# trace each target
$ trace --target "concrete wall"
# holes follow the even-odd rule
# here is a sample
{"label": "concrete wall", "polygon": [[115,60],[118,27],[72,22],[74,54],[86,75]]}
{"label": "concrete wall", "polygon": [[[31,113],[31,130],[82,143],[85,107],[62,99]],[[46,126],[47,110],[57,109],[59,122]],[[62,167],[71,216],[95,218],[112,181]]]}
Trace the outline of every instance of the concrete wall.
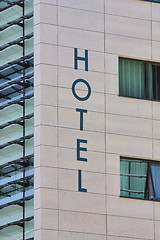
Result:
{"label": "concrete wall", "polygon": [[[149,240],[160,240],[160,203],[149,201],[120,198],[120,181],[119,170],[120,156],[138,157],[143,159],[160,160],[160,111],[159,102],[120,97],[118,95],[118,57],[120,56],[138,59],[160,61],[160,4],[136,0],[35,0],[34,4],[35,18],[35,140],[35,240],[106,240],[134,240],[138,239]],[[92,91],[90,98],[85,101],[79,101],[72,94],[72,83],[78,78],[85,79],[89,84]],[[78,70],[74,69],[74,48],[78,48],[78,55],[83,57],[87,48],[88,52],[88,71],[85,71],[84,61],[78,61]],[[88,143],[82,143],[80,147],[87,147],[87,152],[81,151],[81,156],[87,158],[87,162],[77,161],[77,139],[85,139]],[[84,130],[80,131],[80,115],[75,108],[85,109],[89,112],[84,113]],[[78,169],[82,170],[82,187],[87,189],[87,192],[78,192]],[[84,97],[87,93],[85,84],[77,84],[77,95]]]}

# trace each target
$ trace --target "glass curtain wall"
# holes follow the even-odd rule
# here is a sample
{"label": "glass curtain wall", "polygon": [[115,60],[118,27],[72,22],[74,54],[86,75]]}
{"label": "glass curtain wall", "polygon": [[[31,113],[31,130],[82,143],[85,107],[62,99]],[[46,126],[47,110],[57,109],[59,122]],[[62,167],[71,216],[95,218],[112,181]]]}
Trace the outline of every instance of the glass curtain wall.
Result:
{"label": "glass curtain wall", "polygon": [[33,240],[33,0],[1,0],[0,3],[0,83],[0,239],[7,240]]}

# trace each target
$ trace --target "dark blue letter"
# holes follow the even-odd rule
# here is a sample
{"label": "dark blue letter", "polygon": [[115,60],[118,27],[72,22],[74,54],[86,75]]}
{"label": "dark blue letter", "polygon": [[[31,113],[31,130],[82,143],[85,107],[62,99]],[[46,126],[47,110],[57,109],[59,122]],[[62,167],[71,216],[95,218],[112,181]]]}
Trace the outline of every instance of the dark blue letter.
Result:
{"label": "dark blue letter", "polygon": [[82,109],[76,108],[76,111],[79,112],[80,112],[80,130],[83,131],[83,113],[87,113],[87,110],[86,109]]}
{"label": "dark blue letter", "polygon": [[81,139],[77,139],[77,160],[80,161],[87,161],[87,158],[84,158],[80,157],[80,151],[87,151],[87,148],[80,147],[80,143],[87,143],[87,140]]}
{"label": "dark blue letter", "polygon": [[85,57],[79,57],[78,54],[78,49],[76,48],[74,48],[74,69],[78,69],[78,60],[85,61],[85,71],[88,71],[88,50],[85,50]]}
{"label": "dark blue letter", "polygon": [[[91,88],[89,84],[86,80],[82,79],[78,79],[74,81],[72,85],[72,92],[75,98],[76,98],[80,101],[86,101],[91,95]],[[86,96],[84,97],[79,97],[76,92],[75,89],[77,83],[84,83],[87,87],[88,88],[88,92]]]}
{"label": "dark blue letter", "polygon": [[78,191],[83,192],[87,192],[87,189],[83,188],[82,187],[82,171],[80,170],[78,170]]}

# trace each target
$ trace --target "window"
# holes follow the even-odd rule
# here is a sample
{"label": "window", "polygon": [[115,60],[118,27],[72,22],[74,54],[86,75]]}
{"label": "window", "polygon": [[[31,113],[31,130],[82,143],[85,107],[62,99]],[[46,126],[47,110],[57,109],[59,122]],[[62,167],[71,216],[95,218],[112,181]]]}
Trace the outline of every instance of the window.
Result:
{"label": "window", "polygon": [[160,100],[160,64],[158,63],[149,62],[136,60],[131,59],[119,58],[119,95],[122,96],[139,98],[143,99],[156,100]]}
{"label": "window", "polygon": [[120,196],[123,197],[135,198],[144,199],[156,200],[160,201],[160,162],[149,161],[145,161],[140,159],[133,159],[125,158],[121,157],[120,162]]}
{"label": "window", "polygon": [[145,0],[143,1],[153,2],[160,3],[160,0]]}

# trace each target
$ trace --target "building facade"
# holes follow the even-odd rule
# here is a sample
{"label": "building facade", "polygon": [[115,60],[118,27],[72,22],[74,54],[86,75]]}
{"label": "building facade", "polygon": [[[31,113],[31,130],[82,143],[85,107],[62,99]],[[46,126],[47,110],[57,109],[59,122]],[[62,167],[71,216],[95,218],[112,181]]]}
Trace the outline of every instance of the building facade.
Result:
{"label": "building facade", "polygon": [[[1,1],[2,16],[1,61],[1,97],[0,104],[1,150],[0,159],[1,163],[0,202],[1,213],[0,230],[0,239],[7,240],[65,240],[139,240],[160,240],[160,234],[160,129],[160,19],[160,0],[121,0],[35,0],[15,1]],[[33,101],[33,48],[34,50],[34,104]],[[33,191],[33,161],[34,163],[34,194]],[[33,27],[33,10],[34,12],[34,30]],[[34,33],[34,49],[33,46],[33,31]]]}

